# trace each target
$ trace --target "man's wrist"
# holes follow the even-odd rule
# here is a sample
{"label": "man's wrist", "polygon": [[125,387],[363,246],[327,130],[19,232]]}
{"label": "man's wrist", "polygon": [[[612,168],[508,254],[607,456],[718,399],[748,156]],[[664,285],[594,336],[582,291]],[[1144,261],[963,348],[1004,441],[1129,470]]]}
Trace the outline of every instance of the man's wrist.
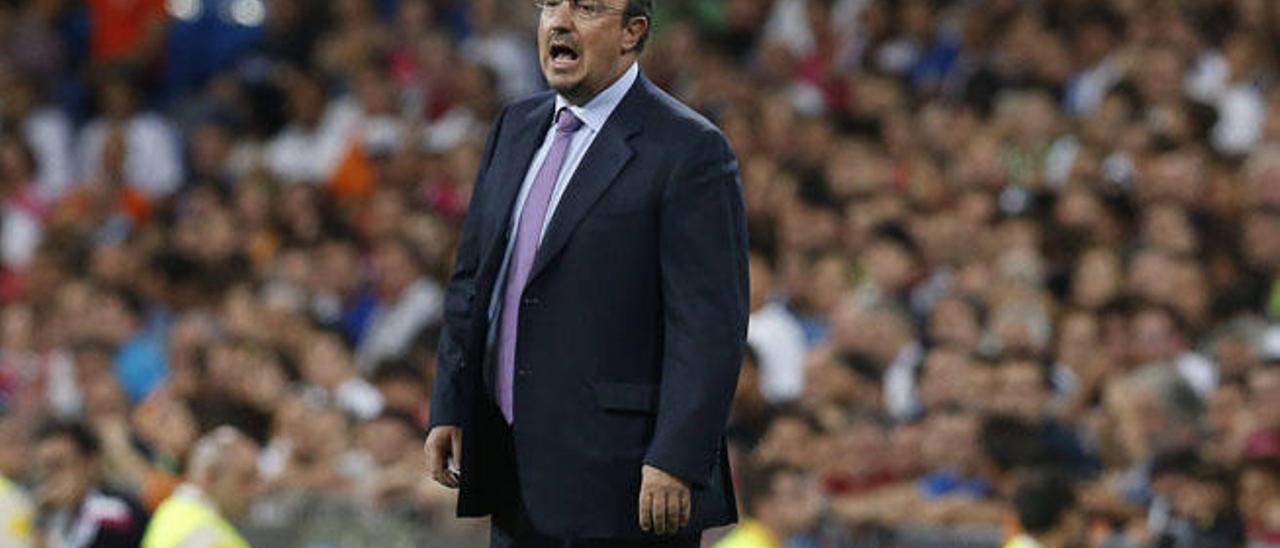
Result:
{"label": "man's wrist", "polygon": [[666,474],[678,480],[688,488],[692,489],[696,486],[700,487],[706,483],[704,482],[693,481],[689,474],[676,470],[669,466],[663,464],[651,458],[646,458],[643,462],[643,466],[649,466]]}

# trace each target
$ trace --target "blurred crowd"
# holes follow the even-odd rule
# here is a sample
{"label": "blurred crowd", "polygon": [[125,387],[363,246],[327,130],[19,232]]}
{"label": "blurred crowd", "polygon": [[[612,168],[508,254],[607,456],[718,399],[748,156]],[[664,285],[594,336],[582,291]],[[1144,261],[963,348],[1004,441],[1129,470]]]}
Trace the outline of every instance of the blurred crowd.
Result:
{"label": "blurred crowd", "polygon": [[[722,541],[727,546],[1280,546],[1280,323],[1280,3],[1268,0],[660,0],[644,73],[723,127],[740,160],[752,244],[750,345],[728,427],[745,522]],[[421,450],[445,285],[488,125],[506,102],[542,89],[534,38],[537,10],[520,0],[0,0],[0,546],[89,546],[93,534],[130,536],[185,481],[197,440],[224,424],[247,436],[257,470],[220,489],[254,497],[221,505],[253,544],[268,546],[452,546],[485,540],[484,526],[452,519],[453,494],[425,478]]]}

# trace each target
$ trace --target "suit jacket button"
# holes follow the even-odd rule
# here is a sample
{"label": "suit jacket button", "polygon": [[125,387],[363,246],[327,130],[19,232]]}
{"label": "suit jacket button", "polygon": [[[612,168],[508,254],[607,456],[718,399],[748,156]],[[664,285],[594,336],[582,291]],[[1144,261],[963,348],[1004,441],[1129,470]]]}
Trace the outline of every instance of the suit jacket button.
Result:
{"label": "suit jacket button", "polygon": [[525,378],[529,376],[529,370],[525,368],[521,368],[516,370],[517,377],[521,378]]}
{"label": "suit jacket button", "polygon": [[535,306],[540,304],[540,300],[536,297],[524,297],[521,303],[525,306]]}

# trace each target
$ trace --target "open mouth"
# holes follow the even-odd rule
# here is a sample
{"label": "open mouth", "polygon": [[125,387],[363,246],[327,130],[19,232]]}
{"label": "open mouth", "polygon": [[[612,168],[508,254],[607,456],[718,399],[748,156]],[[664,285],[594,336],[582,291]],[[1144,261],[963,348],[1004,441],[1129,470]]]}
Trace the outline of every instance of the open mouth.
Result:
{"label": "open mouth", "polygon": [[580,58],[579,52],[571,46],[564,44],[552,44],[549,49],[549,55],[553,65],[562,68],[566,68],[576,63]]}

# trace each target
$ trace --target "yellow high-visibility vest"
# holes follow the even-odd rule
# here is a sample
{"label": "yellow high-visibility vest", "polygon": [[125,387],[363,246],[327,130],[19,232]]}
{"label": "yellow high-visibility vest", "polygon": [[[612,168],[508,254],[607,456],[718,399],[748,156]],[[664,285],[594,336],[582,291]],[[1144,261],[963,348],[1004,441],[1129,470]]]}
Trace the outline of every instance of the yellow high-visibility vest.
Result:
{"label": "yellow high-visibility vest", "polygon": [[35,512],[34,506],[22,490],[5,477],[0,474],[0,546],[23,548],[34,546],[35,541],[33,525]]}
{"label": "yellow high-visibility vest", "polygon": [[1019,535],[1011,539],[1006,543],[1004,544],[1003,548],[1042,548],[1042,544],[1026,534],[1022,535]]}
{"label": "yellow high-visibility vest", "polygon": [[142,543],[142,548],[177,548],[195,540],[199,545],[220,548],[251,548],[230,523],[222,517],[197,488],[189,484],[184,484],[159,506],[151,519]]}
{"label": "yellow high-visibility vest", "polygon": [[740,523],[725,537],[715,544],[713,548],[780,548],[782,544],[773,533],[763,526],[760,522],[748,519]]}

